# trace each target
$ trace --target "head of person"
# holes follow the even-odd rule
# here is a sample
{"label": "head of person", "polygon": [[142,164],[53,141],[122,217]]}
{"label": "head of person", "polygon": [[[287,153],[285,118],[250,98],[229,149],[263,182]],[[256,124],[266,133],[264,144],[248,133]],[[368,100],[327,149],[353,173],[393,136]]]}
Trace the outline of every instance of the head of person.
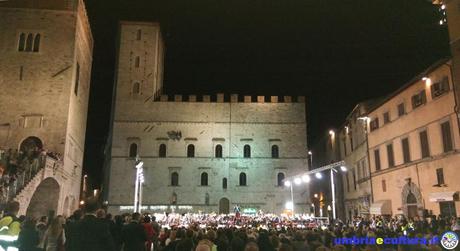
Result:
{"label": "head of person", "polygon": [[246,244],[244,251],[259,251],[259,249],[258,245],[254,242],[250,242]]}
{"label": "head of person", "polygon": [[96,210],[96,217],[102,219],[104,219],[106,215],[106,213],[104,209],[100,208]]}
{"label": "head of person", "polygon": [[149,215],[145,215],[143,219],[143,222],[146,223],[150,223],[151,221],[151,219]]}
{"label": "head of person", "polygon": [[131,221],[134,221],[139,222],[140,220],[141,215],[137,212],[136,212],[132,214],[131,217]]}
{"label": "head of person", "polygon": [[83,211],[80,209],[78,209],[74,211],[71,217],[74,220],[79,220],[81,219],[83,215]]}
{"label": "head of person", "polygon": [[64,218],[61,216],[57,216],[52,220],[50,225],[48,228],[49,234],[53,236],[59,236],[61,233],[63,229],[64,222]]}
{"label": "head of person", "polygon": [[211,251],[211,249],[208,245],[202,244],[198,244],[195,250],[196,251]]}
{"label": "head of person", "polygon": [[85,204],[85,213],[90,214],[95,214],[99,207],[97,200],[93,198],[89,199],[88,199]]}

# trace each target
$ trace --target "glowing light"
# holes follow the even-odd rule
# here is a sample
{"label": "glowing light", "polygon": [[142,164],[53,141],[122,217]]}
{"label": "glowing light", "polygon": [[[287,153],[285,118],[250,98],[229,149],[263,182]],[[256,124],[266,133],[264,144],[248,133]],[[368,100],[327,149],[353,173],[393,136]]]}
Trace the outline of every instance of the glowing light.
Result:
{"label": "glowing light", "polygon": [[446,7],[444,3],[442,6],[441,4],[441,8],[443,11]]}
{"label": "glowing light", "polygon": [[331,137],[334,137],[335,133],[333,130],[330,130],[329,133]]}
{"label": "glowing light", "polygon": [[340,166],[340,168],[342,172],[346,172],[347,171],[347,167],[345,166]]}
{"label": "glowing light", "polygon": [[330,205],[328,205],[327,208],[328,211],[331,211],[332,209]]}
{"label": "glowing light", "polygon": [[80,201],[80,205],[84,205],[86,203],[83,201],[84,200]]}
{"label": "glowing light", "polygon": [[439,23],[441,25],[445,24],[444,23],[443,20],[440,20]]}
{"label": "glowing light", "polygon": [[312,151],[308,151],[308,155],[312,155]]}
{"label": "glowing light", "polygon": [[285,181],[284,184],[286,187],[290,187],[291,186],[291,182],[289,181]]}
{"label": "glowing light", "polygon": [[303,182],[308,183],[309,183],[311,179],[309,175],[304,175],[302,178]]}
{"label": "glowing light", "polygon": [[314,196],[316,198],[318,198],[318,194],[315,193]]}
{"label": "glowing light", "polygon": [[98,190],[96,189],[94,189],[93,193],[95,198],[97,195]]}
{"label": "glowing light", "polygon": [[301,178],[295,178],[294,181],[295,184],[297,185],[301,184],[302,181]]}
{"label": "glowing light", "polygon": [[322,179],[322,174],[320,173],[316,173],[315,176],[317,179]]}
{"label": "glowing light", "polygon": [[286,209],[291,210],[293,210],[293,202],[292,201],[288,201],[288,203],[287,201],[285,205]]}

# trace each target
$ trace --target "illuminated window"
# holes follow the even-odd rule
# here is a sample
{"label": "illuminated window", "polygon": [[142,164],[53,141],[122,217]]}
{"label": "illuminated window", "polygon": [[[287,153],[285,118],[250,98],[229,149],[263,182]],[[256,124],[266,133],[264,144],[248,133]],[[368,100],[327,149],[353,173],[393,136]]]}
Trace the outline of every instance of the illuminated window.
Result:
{"label": "illuminated window", "polygon": [[217,146],[216,144],[215,151],[215,157],[218,158],[222,158],[222,145],[218,144]]}
{"label": "illuminated window", "polygon": [[273,145],[271,150],[272,154],[272,158],[279,158],[279,147],[277,145]]}
{"label": "illuminated window", "polygon": [[242,186],[246,186],[247,184],[247,178],[245,173],[243,171],[241,174],[240,172],[239,179],[239,185]]}
{"label": "illuminated window", "polygon": [[250,158],[251,156],[251,147],[249,145],[245,145],[244,148],[244,158]]}
{"label": "illuminated window", "polygon": [[163,158],[166,157],[167,149],[165,144],[161,144],[159,147],[159,157]]}
{"label": "illuminated window", "polygon": [[285,178],[285,177],[284,173],[278,173],[277,178],[277,185],[279,186],[283,186],[283,182]]}
{"label": "illuminated window", "polygon": [[195,148],[193,144],[191,144],[187,146],[187,157],[195,157]]}
{"label": "illuminated window", "polygon": [[173,172],[171,175],[171,186],[179,186],[179,174],[177,172]]}
{"label": "illuminated window", "polygon": [[208,174],[205,172],[204,171],[201,175],[201,186],[208,186]]}
{"label": "illuminated window", "polygon": [[130,143],[129,152],[129,157],[131,158],[135,158],[137,156],[138,152],[138,147],[136,143],[132,143],[131,145]]}

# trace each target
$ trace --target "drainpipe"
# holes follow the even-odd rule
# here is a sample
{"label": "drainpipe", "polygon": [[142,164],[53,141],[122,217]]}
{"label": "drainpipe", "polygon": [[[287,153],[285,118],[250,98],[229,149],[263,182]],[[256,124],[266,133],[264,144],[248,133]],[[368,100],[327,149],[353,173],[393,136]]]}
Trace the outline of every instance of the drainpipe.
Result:
{"label": "drainpipe", "polygon": [[[452,89],[454,97],[454,104],[455,102],[454,110],[456,114],[457,122],[457,127],[460,133],[460,128],[459,107],[457,99],[456,90],[456,86],[454,81],[455,81],[453,72],[453,68],[451,64],[445,63],[445,65],[449,67],[452,83]],[[458,83],[459,84],[460,86],[460,83]]]}

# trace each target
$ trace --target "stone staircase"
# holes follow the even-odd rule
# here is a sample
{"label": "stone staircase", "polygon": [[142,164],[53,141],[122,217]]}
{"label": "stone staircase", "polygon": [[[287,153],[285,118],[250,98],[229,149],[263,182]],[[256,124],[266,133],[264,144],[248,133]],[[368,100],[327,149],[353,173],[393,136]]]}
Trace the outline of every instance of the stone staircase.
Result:
{"label": "stone staircase", "polygon": [[44,178],[44,176],[45,168],[41,168],[33,178],[25,184],[23,188],[17,192],[16,196],[12,200],[17,201],[21,204],[23,204],[31,200],[32,196],[33,196],[34,192],[38,186]]}

